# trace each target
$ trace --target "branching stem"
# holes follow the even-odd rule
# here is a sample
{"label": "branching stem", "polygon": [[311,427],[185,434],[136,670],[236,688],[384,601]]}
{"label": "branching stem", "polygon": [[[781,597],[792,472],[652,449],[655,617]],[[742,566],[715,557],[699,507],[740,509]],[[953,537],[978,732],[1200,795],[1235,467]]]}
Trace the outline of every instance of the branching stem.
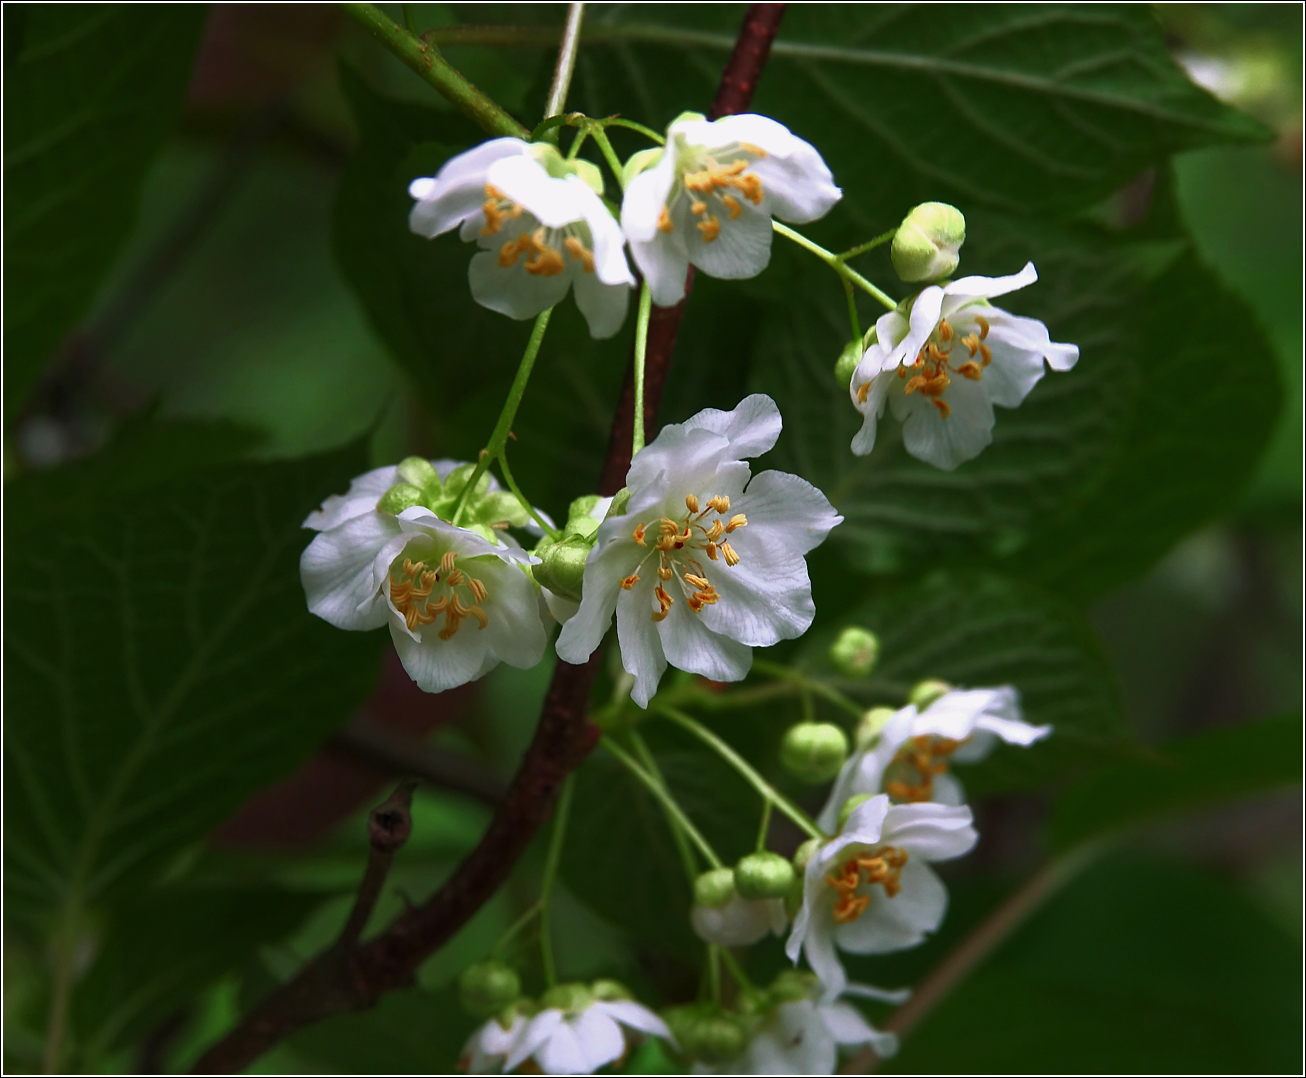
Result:
{"label": "branching stem", "polygon": [[778,221],[773,221],[773,229],[779,234],[791,240],[818,257],[828,265],[846,281],[858,287],[872,296],[889,310],[896,310],[897,302],[860,274],[846,265],[843,257],[827,250],[801,234]]}
{"label": "branching stem", "polygon": [[645,446],[645,413],[644,409],[645,387],[645,366],[652,301],[650,287],[646,281],[641,287],[634,353],[634,409],[631,459]]}

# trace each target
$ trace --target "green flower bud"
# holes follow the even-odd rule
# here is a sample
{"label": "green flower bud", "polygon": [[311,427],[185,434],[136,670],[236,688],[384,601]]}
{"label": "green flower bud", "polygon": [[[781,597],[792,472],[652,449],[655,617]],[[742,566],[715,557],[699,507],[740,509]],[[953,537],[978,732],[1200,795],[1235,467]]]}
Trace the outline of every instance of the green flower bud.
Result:
{"label": "green flower bud", "polygon": [[834,366],[834,376],[837,383],[841,388],[847,387],[851,382],[853,374],[865,351],[860,341],[855,340],[846,344]]}
{"label": "green flower bud", "polygon": [[388,489],[379,500],[376,507],[379,512],[387,513],[396,515],[411,507],[425,504],[425,496],[423,490],[416,486],[409,483],[399,483]]}
{"label": "green flower bud", "polygon": [[723,1062],[738,1056],[746,1046],[747,1036],[742,1023],[733,1016],[726,1013],[700,1015],[689,1027],[687,1041],[681,1042],[689,1057],[707,1062]]}
{"label": "green flower bud", "polygon": [[489,492],[478,502],[470,505],[469,510],[478,521],[491,524],[505,522],[518,527],[524,526],[531,518],[516,496],[508,491]]}
{"label": "green flower bud", "polygon": [[851,815],[859,806],[872,798],[872,794],[857,794],[846,799],[840,809],[837,820],[837,830],[842,831]]}
{"label": "green flower bud", "polygon": [[[446,478],[444,484],[445,496],[451,500],[456,500],[476,470],[477,464],[468,462],[452,470]],[[468,494],[468,499],[475,500],[483,498],[489,489],[491,479],[488,470],[482,473],[475,486]]]}
{"label": "green flower bud", "polygon": [[596,997],[587,985],[576,983],[566,983],[550,987],[540,998],[540,1004],[543,1009],[558,1009],[573,1014],[582,1012],[595,1002]]}
{"label": "green flower bud", "polygon": [[458,978],[458,990],[461,1006],[471,1016],[480,1019],[488,1018],[511,1006],[520,995],[520,980],[516,972],[501,962],[492,959],[467,967]]}
{"label": "green flower bud", "polygon": [[818,838],[810,838],[800,845],[793,856],[793,864],[798,874],[802,874],[811,858],[822,844],[822,840]]}
{"label": "green flower bud", "polygon": [[965,239],[965,220],[960,211],[950,205],[937,202],[928,202],[917,206],[905,217],[893,239],[891,254],[893,265],[900,278],[906,282],[926,282],[939,280],[952,274],[959,262],[959,250]]}
{"label": "green flower bud", "polygon": [[926,679],[916,684],[912,689],[907,701],[921,711],[925,710],[933,703],[952,690],[952,686],[947,682],[937,679]]}
{"label": "green flower bud", "polygon": [[585,563],[594,541],[572,534],[546,546],[542,544],[534,551],[541,559],[541,563],[532,567],[533,576],[537,583],[559,596],[580,602]]}
{"label": "green flower bud", "polygon": [[597,164],[578,158],[570,161],[571,171],[581,179],[596,195],[603,196],[605,187],[603,175]]}
{"label": "green flower bud", "polygon": [[791,922],[795,919],[802,906],[804,897],[804,880],[802,875],[795,874],[792,884],[784,899],[786,915]]}
{"label": "green flower bud", "polygon": [[605,519],[623,514],[628,506],[630,499],[630,493],[629,488],[623,486],[614,497],[606,515]]}
{"label": "green flower bud", "polygon": [[707,871],[699,875],[694,884],[694,901],[697,905],[712,908],[723,906],[733,898],[736,892],[735,887],[734,871],[729,868],[721,868]]}
{"label": "green flower bud", "polygon": [[734,870],[734,882],[738,894],[745,899],[755,900],[785,897],[795,877],[794,867],[789,860],[774,852],[761,852],[746,856],[737,863]]}
{"label": "green flower bud", "polygon": [[872,672],[878,659],[880,647],[878,637],[869,630],[858,626],[846,626],[828,652],[830,660],[841,674],[850,678],[864,678]]}
{"label": "green flower bud", "polygon": [[660,161],[665,151],[662,147],[653,147],[636,152],[624,163],[622,171],[622,188],[626,188],[634,178],[643,172],[656,166]]}
{"label": "green flower bud", "polygon": [[569,505],[567,518],[568,524],[579,518],[594,519],[589,515],[603,498],[597,494],[582,495],[574,500]]}
{"label": "green flower bud", "polygon": [[809,998],[813,989],[817,983],[817,978],[809,973],[797,970],[783,970],[775,979],[767,990],[767,994],[775,1004],[795,1002]]}
{"label": "green flower bud", "polygon": [[888,707],[880,706],[868,710],[863,716],[858,725],[855,735],[855,743],[858,751],[864,751],[874,746],[878,740],[885,726],[895,713],[895,709]]}
{"label": "green flower bud", "polygon": [[412,456],[401,461],[397,469],[401,477],[407,482],[421,489],[438,493],[442,485],[437,472],[430,462],[424,458],[416,456]]}
{"label": "green flower bud", "polygon": [[832,724],[804,722],[791,727],[784,736],[780,751],[781,763],[791,774],[803,781],[814,783],[823,782],[837,775],[847,758],[849,749],[848,738],[842,729]]}
{"label": "green flower bud", "polygon": [[632,993],[620,982],[610,979],[600,979],[591,983],[590,990],[596,999],[603,1001],[610,1001],[629,1000],[633,998]]}

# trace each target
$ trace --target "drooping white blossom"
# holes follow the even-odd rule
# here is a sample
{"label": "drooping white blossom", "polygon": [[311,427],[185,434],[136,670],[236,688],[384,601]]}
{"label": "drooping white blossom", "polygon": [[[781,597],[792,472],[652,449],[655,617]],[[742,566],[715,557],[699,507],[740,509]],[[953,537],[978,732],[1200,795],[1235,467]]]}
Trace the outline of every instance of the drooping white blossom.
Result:
{"label": "drooping white blossom", "polygon": [[770,258],[773,217],[793,223],[806,223],[824,216],[842,195],[818,151],[776,121],[756,114],[734,115],[710,122],[695,114],[686,114],[668,127],[666,147],[657,163],[631,180],[624,195],[621,219],[633,256],[651,290],[653,303],[670,307],[682,298],[689,264],[712,276],[725,279],[751,278],[766,268]]}
{"label": "drooping white blossom", "polygon": [[459,1068],[470,1074],[503,1074],[503,1066],[514,1044],[526,1029],[529,1020],[519,1012],[514,1011],[509,1025],[505,1028],[498,1017],[491,1018],[475,1031],[467,1042],[459,1061]]}
{"label": "drooping white blossom", "polygon": [[[504,1072],[511,1072],[529,1060],[545,1074],[572,1075],[589,1074],[623,1056],[628,1048],[627,1031],[671,1039],[670,1031],[661,1018],[641,1004],[625,999],[598,999],[582,986],[563,985],[551,990],[541,999],[545,1007],[528,1022],[514,1041],[504,1064]],[[565,1006],[548,1006],[551,996],[567,997]]]}
{"label": "drooping white blossom", "polygon": [[727,947],[750,946],[770,934],[781,936],[788,923],[783,900],[778,898],[746,899],[736,893],[723,905],[714,907],[697,904],[691,907],[690,920],[695,933],[706,942]]}
{"label": "drooping white blossom", "polygon": [[[898,1043],[896,1035],[875,1029],[855,1006],[841,1000],[823,1001],[818,983],[808,997],[781,1003],[769,1010],[741,1056],[717,1065],[695,1064],[694,1072],[700,1074],[815,1075],[833,1075],[836,1071],[840,1050],[869,1044],[881,1059],[896,1054]],[[888,992],[868,986],[848,984],[842,994],[899,1003],[909,996],[909,992]]]}
{"label": "drooping white blossom", "polygon": [[813,852],[804,872],[803,899],[786,946],[787,955],[796,963],[801,952],[824,986],[824,999],[832,999],[844,991],[848,981],[836,950],[860,954],[886,953],[915,946],[940,925],[947,907],[947,891],[928,863],[956,858],[971,850],[977,839],[969,807],[930,803],[891,805],[888,796],[880,793],[854,808],[840,832]]}
{"label": "drooping white blossom", "polygon": [[960,783],[948,770],[949,763],[974,763],[984,758],[1001,741],[1022,746],[1033,744],[1052,733],[1052,726],[1034,726],[1023,722],[1018,691],[1013,686],[999,688],[949,691],[920,711],[912,704],[898,711],[889,720],[873,745],[855,752],[843,766],[817,822],[826,832],[833,831],[841,807],[850,796],[886,792],[894,802],[932,801],[950,805],[963,805],[965,796]]}
{"label": "drooping white blossom", "polygon": [[821,492],[797,476],[771,470],[753,476],[745,460],[771,449],[781,430],[780,412],[769,397],[753,394],[728,413],[708,408],[684,423],[666,426],[633,460],[627,476],[628,504],[601,524],[585,566],[581,605],[560,632],[556,651],[565,662],[582,664],[598,647],[615,614],[623,668],[636,679],[631,698],[646,707],[668,664],[716,681],[741,681],[751,668],[753,647],[765,647],[803,634],[816,613],[804,557],[842,520]]}
{"label": "drooping white blossom", "polygon": [[978,455],[991,442],[995,406],[1017,408],[1044,374],[1044,361],[1055,371],[1069,371],[1078,360],[1078,346],[1052,342],[1045,324],[1035,319],[1017,316],[990,305],[987,300],[1032,284],[1038,277],[1031,262],[1018,274],[997,278],[973,276],[923,289],[909,305],[883,315],[876,324],[875,337],[854,372],[849,388],[853,404],[863,415],[863,425],[851,444],[854,454],[867,455],[874,446],[877,424],[887,402],[903,425],[904,445],[910,454],[947,471]]}
{"label": "drooping white blossom", "polygon": [[[521,567],[536,561],[504,536],[494,545],[477,532],[449,524],[424,507],[416,506],[396,515],[377,510],[377,501],[401,478],[397,467],[375,469],[354,480],[347,495],[331,497],[305,520],[305,526],[319,532],[301,556],[300,572],[309,610],[340,629],[371,630],[388,624],[404,669],[424,691],[439,692],[479,678],[500,661],[525,669],[537,664],[548,641],[534,586]],[[458,462],[436,461],[436,469],[444,479]]]}
{"label": "drooping white blossom", "polygon": [[634,279],[626,259],[621,228],[593,189],[574,170],[581,165],[564,162],[555,147],[499,137],[448,160],[434,177],[420,177],[410,184],[409,193],[416,201],[409,218],[411,230],[430,239],[460,226],[460,237],[481,247],[468,268],[472,294],[479,304],[515,319],[528,319],[561,302],[570,287],[595,339],[613,336],[623,323]]}

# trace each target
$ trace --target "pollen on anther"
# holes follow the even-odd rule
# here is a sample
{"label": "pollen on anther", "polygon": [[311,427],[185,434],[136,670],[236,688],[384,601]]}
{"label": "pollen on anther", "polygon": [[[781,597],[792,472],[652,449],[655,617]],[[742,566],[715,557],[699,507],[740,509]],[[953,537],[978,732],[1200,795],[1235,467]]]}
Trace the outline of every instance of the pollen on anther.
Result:
{"label": "pollen on anther", "polygon": [[982,343],[979,348],[982,360],[984,366],[988,366],[992,361],[992,353],[990,347]]}
{"label": "pollen on anther", "polygon": [[584,271],[588,273],[594,272],[595,262],[592,252],[587,249],[579,238],[570,235],[564,241],[566,248],[573,258],[582,262]]}
{"label": "pollen on anther", "polygon": [[989,334],[990,328],[990,324],[986,318],[980,315],[976,315],[975,320],[980,329],[980,339],[985,340]]}
{"label": "pollen on anther", "polygon": [[857,392],[857,398],[859,403],[866,403],[872,383],[871,381],[867,381],[860,386]]}
{"label": "pollen on anther", "polygon": [[746,526],[748,522],[745,514],[740,513],[734,515],[726,526],[725,531],[731,533],[740,528]]}
{"label": "pollen on anther", "polygon": [[658,567],[657,572],[659,579],[664,580],[672,579],[674,573],[671,568],[664,564]]}
{"label": "pollen on anther", "polygon": [[728,195],[724,195],[721,199],[727,210],[730,220],[737,220],[742,214],[742,206],[740,202],[732,196]]}
{"label": "pollen on anther", "polygon": [[949,418],[951,414],[951,408],[945,400],[937,399],[931,399],[931,403],[938,409],[942,418]]}
{"label": "pollen on anther", "polygon": [[674,229],[674,225],[665,206],[660,208],[657,228],[664,233],[671,233]]}
{"label": "pollen on anther", "polygon": [[697,223],[696,227],[700,232],[704,243],[712,243],[718,236],[721,228],[719,220],[714,215],[709,215],[706,219]]}
{"label": "pollen on anther", "polygon": [[685,503],[688,510],[691,514],[697,514],[699,511],[699,503],[697,497],[692,494],[688,494],[685,499]]}
{"label": "pollen on anther", "polygon": [[620,582],[620,587],[624,590],[630,591],[641,577],[636,573],[624,578]]}
{"label": "pollen on anther", "polygon": [[454,568],[457,556],[455,551],[450,550],[444,553],[441,559],[440,568],[440,572],[446,574],[452,571]]}
{"label": "pollen on anther", "polygon": [[728,514],[730,507],[730,500],[728,496],[722,495],[709,498],[707,504],[720,515]]}
{"label": "pollen on anther", "polygon": [[478,603],[485,602],[488,596],[488,591],[483,582],[476,578],[470,578],[468,581],[468,586]]}
{"label": "pollen on anther", "polygon": [[738,564],[740,560],[739,556],[729,542],[725,542],[720,545],[720,550],[725,560],[727,565],[732,567]]}
{"label": "pollen on anther", "polygon": [[632,539],[641,546],[647,546],[645,539],[646,526],[643,522],[637,525],[632,533]]}

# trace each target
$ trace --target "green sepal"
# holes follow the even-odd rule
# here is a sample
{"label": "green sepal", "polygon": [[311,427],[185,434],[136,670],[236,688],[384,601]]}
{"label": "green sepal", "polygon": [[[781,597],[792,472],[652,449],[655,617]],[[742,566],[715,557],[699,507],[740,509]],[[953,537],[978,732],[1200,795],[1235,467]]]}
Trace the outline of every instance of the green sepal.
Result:
{"label": "green sepal", "polygon": [[592,539],[577,535],[566,535],[561,539],[546,545],[537,545],[535,552],[541,559],[541,563],[533,567],[535,581],[556,595],[580,602],[585,563],[594,544]]}
{"label": "green sepal", "polygon": [[379,512],[397,515],[407,509],[412,507],[426,504],[425,491],[410,483],[399,483],[388,489],[378,501],[376,508]]}
{"label": "green sepal", "polygon": [[857,794],[846,799],[839,811],[837,822],[837,830],[841,832],[852,814],[859,806],[868,801],[875,795],[867,794]]}
{"label": "green sepal", "polygon": [[665,151],[663,147],[653,147],[636,152],[624,163],[621,176],[623,189],[629,186],[632,180],[641,173],[656,166],[660,161]]}
{"label": "green sepal", "polygon": [[596,194],[603,197],[605,188],[604,179],[600,168],[592,162],[578,158],[567,162],[571,167],[572,171]]}
{"label": "green sepal", "polygon": [[442,484],[437,472],[430,462],[424,458],[417,456],[412,456],[404,459],[399,465],[397,469],[401,477],[407,482],[434,496],[438,496],[442,488]]}
{"label": "green sepal", "polygon": [[849,385],[854,373],[864,354],[864,350],[860,341],[854,340],[846,344],[835,364],[834,375],[839,386],[844,387]]}
{"label": "green sepal", "polygon": [[477,503],[470,507],[470,512],[476,520],[487,523],[503,521],[518,527],[526,525],[532,519],[517,497],[509,491],[495,491],[487,494]]}

